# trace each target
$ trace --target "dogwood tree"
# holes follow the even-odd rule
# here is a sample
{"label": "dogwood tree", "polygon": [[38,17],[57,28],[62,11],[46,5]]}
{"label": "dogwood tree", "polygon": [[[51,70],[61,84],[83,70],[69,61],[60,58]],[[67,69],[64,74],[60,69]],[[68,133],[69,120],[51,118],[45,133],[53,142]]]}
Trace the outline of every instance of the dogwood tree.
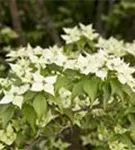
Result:
{"label": "dogwood tree", "polygon": [[34,48],[29,45],[26,47],[21,47],[16,50],[12,50],[7,56],[7,61],[10,67],[9,73],[7,78],[0,78],[0,150],[13,150],[11,149],[20,150],[24,149],[45,150],[61,150],[70,149],[74,143],[65,136],[72,136],[73,129],[76,128],[80,135],[76,134],[75,140],[79,142],[81,146],[80,149],[87,147],[93,150],[135,150],[135,99],[135,81],[134,74],[135,70],[134,63],[135,58],[134,51],[135,43],[125,43],[114,38],[106,40],[99,36],[92,27],[92,25],[86,26],[80,23],[80,25],[70,29],[64,27],[65,35],[61,35],[66,44],[59,48],[57,45],[44,49],[38,46]]}

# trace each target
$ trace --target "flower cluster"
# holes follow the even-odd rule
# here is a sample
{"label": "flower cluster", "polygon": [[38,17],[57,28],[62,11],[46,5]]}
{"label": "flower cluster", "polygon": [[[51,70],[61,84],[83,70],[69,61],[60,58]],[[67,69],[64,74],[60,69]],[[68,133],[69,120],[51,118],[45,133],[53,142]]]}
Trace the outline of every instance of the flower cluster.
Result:
{"label": "flower cluster", "polygon": [[[25,93],[28,89],[32,91],[41,91],[43,90],[53,95],[55,95],[54,90],[54,86],[52,85],[56,82],[57,78],[57,75],[45,76],[44,77],[41,73],[41,68],[45,69],[48,64],[55,64],[60,67],[63,67],[63,70],[70,69],[76,70],[85,75],[94,74],[103,80],[106,80],[109,72],[114,72],[115,75],[122,84],[128,84],[133,90],[134,91],[135,84],[135,80],[132,75],[135,71],[135,68],[131,67],[123,61],[120,57],[108,54],[105,50],[100,49],[97,53],[91,54],[86,53],[84,57],[81,53],[76,58],[72,59],[68,58],[69,57],[64,54],[63,49],[56,46],[52,47],[48,49],[43,49],[39,47],[33,48],[32,48],[29,44],[27,48],[22,48],[15,52],[16,51],[10,51],[12,52],[7,55],[9,57],[8,60],[13,60],[17,59],[17,63],[16,64],[10,63],[11,68],[11,72],[17,76],[21,81],[22,86],[16,87],[16,85],[12,85],[10,90],[6,91],[4,91],[5,95],[1,101],[0,103],[2,104],[12,102],[13,104],[17,104],[21,109],[22,101],[23,103],[23,98],[21,95]],[[21,55],[18,54],[23,54]],[[5,80],[7,83],[6,79]]]}
{"label": "flower cluster", "polygon": [[[132,128],[134,131],[134,106],[135,84],[134,71],[135,73],[135,67],[128,62],[127,56],[130,55],[134,56],[134,42],[131,44],[111,38],[108,40],[103,39],[93,30],[91,25],[85,26],[81,23],[79,26],[72,29],[63,29],[67,33],[61,37],[66,41],[65,46],[61,47],[55,46],[44,49],[38,46],[34,48],[30,46],[18,48],[18,49],[7,54],[7,61],[10,67],[9,73],[7,78],[0,78],[0,105],[2,109],[0,118],[1,126],[3,125],[5,129],[0,129],[0,149],[6,146],[15,146],[19,137],[25,137],[29,130],[34,133],[31,137],[35,134],[35,139],[45,134],[45,138],[43,136],[43,143],[47,144],[45,140],[46,138],[48,142],[51,134],[55,139],[59,138],[57,135],[63,134],[65,129],[68,130],[73,124],[80,128],[82,135],[82,143],[101,147],[112,150],[125,150],[129,147],[133,147],[134,143],[129,146],[128,142],[124,145],[124,139],[127,141],[134,138]],[[24,144],[21,145],[27,144],[27,139],[24,139]],[[73,48],[77,49],[77,53],[74,53]],[[97,42],[92,50],[93,43]],[[68,55],[66,52],[67,48],[69,50]],[[122,139],[126,134],[127,138]],[[25,126],[19,125],[25,123]]]}
{"label": "flower cluster", "polygon": [[80,23],[79,28],[77,26],[73,28],[65,28],[63,29],[66,34],[67,35],[62,35],[61,37],[66,41],[66,45],[67,44],[73,43],[78,41],[83,37],[90,39],[88,40],[93,40],[97,38],[99,36],[92,27],[92,26],[91,24],[86,26]]}

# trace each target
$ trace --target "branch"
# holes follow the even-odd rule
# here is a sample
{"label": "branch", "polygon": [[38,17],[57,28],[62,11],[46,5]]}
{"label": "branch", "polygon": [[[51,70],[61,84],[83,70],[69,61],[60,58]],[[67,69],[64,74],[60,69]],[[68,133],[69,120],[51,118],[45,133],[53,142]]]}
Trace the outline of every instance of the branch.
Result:
{"label": "branch", "polygon": [[75,110],[72,112],[77,113],[84,111],[90,112],[92,109],[92,107],[90,106],[86,106],[86,107],[78,109],[79,110]]}
{"label": "branch", "polygon": [[11,14],[13,27],[15,31],[18,35],[19,36],[18,41],[19,44],[21,45],[25,45],[26,44],[26,40],[25,42],[23,35],[22,37],[22,31],[23,33],[21,23],[19,15],[19,13],[17,5],[17,1],[15,0],[10,0],[9,2],[10,12]]}
{"label": "branch", "polygon": [[25,146],[25,150],[33,150],[33,147],[37,144],[42,140],[45,138],[42,134],[41,136],[40,136],[32,141],[28,144]]}
{"label": "branch", "polygon": [[46,7],[43,2],[43,0],[37,0],[40,8],[43,12],[44,17],[43,18],[43,23],[44,23],[46,28],[47,28],[48,33],[52,39],[54,43],[58,43],[56,44],[61,45],[60,39],[57,32],[56,28],[55,28],[50,16]]}
{"label": "branch", "polygon": [[105,2],[103,1],[97,1],[96,12],[96,28],[100,34],[103,34],[103,24],[101,16],[103,15],[104,5]]}

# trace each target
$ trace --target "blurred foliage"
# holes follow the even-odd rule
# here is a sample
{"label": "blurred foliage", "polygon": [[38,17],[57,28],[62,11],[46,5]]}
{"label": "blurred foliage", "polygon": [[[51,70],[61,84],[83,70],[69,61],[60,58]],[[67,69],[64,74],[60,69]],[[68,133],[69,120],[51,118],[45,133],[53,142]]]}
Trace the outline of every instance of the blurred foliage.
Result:
{"label": "blurred foliage", "polygon": [[107,26],[108,30],[108,36],[113,35],[117,36],[119,38],[126,39],[124,40],[133,41],[131,40],[135,39],[135,1],[133,0],[122,0],[117,4],[115,5],[111,13],[107,16],[108,15],[104,16],[103,15],[103,20],[104,20]]}
{"label": "blurred foliage", "polygon": [[[12,1],[14,1],[14,3],[17,7],[17,11],[19,18],[22,37],[23,37],[25,41],[22,45],[26,45],[27,42],[34,46],[39,45],[43,47],[47,46],[52,45],[58,41],[54,39],[53,35],[56,33],[59,40],[62,44],[62,40],[59,36],[63,31],[61,30],[63,26],[66,27],[72,27],[81,22],[85,24],[92,23],[95,29],[102,35],[107,38],[111,36],[115,36],[130,41],[134,39],[135,35],[135,4],[134,0],[104,0],[106,1],[92,0],[88,1],[78,0],[73,1],[67,0],[60,1],[56,0],[57,1],[32,0],[26,1],[28,0],[15,0],[8,1],[0,0],[0,22],[2,26],[8,27],[15,31],[16,31],[16,27],[14,26],[14,22],[12,10]],[[17,46],[18,41],[14,42],[10,43],[13,46]],[[50,24],[53,26],[50,28]],[[18,35],[18,39],[19,37],[21,35]],[[4,43],[6,45],[9,43]],[[53,29],[55,32],[54,34]]]}

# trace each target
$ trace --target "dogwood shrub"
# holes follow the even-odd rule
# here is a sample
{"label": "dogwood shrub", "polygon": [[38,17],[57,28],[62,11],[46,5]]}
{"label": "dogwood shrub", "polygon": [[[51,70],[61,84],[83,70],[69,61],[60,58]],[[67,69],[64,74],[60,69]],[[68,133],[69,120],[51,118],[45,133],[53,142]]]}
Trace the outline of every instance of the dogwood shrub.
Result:
{"label": "dogwood shrub", "polygon": [[126,43],[123,41],[119,41],[112,37],[107,40],[104,39],[97,34],[91,25],[86,26],[82,24],[70,29],[64,27],[65,35],[61,35],[66,44],[61,47],[55,46],[44,49],[38,46],[34,48],[29,45],[26,47],[22,47],[16,50],[12,50],[7,56],[7,61],[10,67],[9,73],[6,78],[0,78],[0,149],[3,150],[31,150],[63,150],[70,149],[74,143],[67,138],[70,134],[71,140],[75,127],[79,133],[75,133],[75,136],[73,140],[79,141],[82,150],[85,146],[93,150],[135,150],[135,80],[134,75],[135,69],[134,65],[135,57],[135,43]]}

